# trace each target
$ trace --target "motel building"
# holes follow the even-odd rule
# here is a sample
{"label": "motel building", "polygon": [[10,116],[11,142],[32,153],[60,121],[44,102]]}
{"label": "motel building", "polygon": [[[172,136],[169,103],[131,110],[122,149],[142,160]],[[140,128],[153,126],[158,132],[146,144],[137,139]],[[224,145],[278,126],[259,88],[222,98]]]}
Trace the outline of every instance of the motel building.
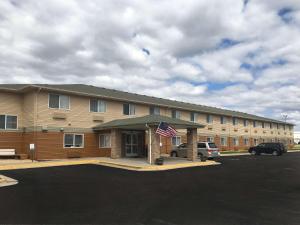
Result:
{"label": "motel building", "polygon": [[[196,142],[205,141],[215,142],[221,151],[247,149],[262,142],[283,142],[288,145],[293,145],[294,141],[293,132],[293,124],[240,112],[177,101],[136,94],[81,84],[59,85],[31,84],[1,84],[0,89],[0,152],[11,151],[21,158],[27,158],[31,156],[30,144],[34,144],[34,158],[38,160],[71,158],[78,157],[109,157],[113,158],[132,157],[138,157],[147,159],[149,163],[153,163],[163,154],[169,154],[171,149],[182,143],[188,143],[188,160],[196,160],[197,156]],[[161,137],[155,132],[160,122],[165,122],[177,130],[177,136],[170,138]]]}

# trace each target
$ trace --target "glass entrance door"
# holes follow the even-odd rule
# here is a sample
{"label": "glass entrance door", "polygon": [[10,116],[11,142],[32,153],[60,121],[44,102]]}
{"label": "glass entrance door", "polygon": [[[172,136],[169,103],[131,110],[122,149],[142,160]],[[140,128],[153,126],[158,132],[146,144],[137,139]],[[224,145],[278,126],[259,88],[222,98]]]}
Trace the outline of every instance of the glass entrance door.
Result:
{"label": "glass entrance door", "polygon": [[127,157],[133,157],[138,156],[138,133],[136,132],[132,132],[128,133],[125,133],[125,153]]}

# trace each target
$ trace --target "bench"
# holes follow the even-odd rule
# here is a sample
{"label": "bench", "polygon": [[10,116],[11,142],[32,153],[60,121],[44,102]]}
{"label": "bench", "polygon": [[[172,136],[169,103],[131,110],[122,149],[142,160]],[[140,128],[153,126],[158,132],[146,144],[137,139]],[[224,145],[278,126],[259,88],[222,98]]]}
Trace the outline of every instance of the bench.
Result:
{"label": "bench", "polygon": [[5,158],[3,157],[8,158],[23,159],[27,159],[28,157],[28,155],[26,154],[16,154],[16,153],[15,149],[0,149],[0,158]]}
{"label": "bench", "polygon": [[16,156],[15,151],[15,149],[0,149],[0,156],[11,157],[13,156],[14,158]]}

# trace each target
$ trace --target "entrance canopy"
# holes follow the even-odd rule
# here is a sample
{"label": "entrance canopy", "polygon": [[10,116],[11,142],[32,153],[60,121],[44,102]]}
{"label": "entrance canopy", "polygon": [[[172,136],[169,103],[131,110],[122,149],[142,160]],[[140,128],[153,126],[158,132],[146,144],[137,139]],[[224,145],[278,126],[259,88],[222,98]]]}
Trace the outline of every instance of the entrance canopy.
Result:
{"label": "entrance canopy", "polygon": [[198,128],[202,128],[206,126],[204,125],[193,122],[183,120],[159,115],[146,115],[148,116],[136,117],[129,118],[123,119],[119,119],[104,123],[93,128],[96,131],[104,130],[109,129],[129,129],[142,130],[146,130],[148,129],[147,125],[150,126],[154,126],[159,125],[160,122],[165,122],[172,126],[173,128],[177,129]]}

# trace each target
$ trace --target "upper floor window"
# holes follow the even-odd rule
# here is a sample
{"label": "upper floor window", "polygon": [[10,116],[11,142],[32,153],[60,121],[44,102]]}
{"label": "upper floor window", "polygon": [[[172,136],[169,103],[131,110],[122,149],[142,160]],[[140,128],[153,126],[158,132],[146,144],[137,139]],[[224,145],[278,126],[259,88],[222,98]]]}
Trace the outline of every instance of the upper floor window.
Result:
{"label": "upper floor window", "polygon": [[172,110],[172,118],[175,118],[180,119],[180,111],[176,110]]}
{"label": "upper floor window", "polygon": [[70,107],[70,97],[65,95],[53,94],[49,94],[49,108],[64,109],[69,109]]}
{"label": "upper floor window", "polygon": [[226,117],[225,116],[221,116],[220,119],[220,123],[222,124],[226,124]]}
{"label": "upper floor window", "polygon": [[123,114],[126,115],[135,115],[135,105],[128,103],[124,103],[123,106]]}
{"label": "upper floor window", "polygon": [[244,119],[244,127],[247,127],[248,125],[248,120]]}
{"label": "upper floor window", "polygon": [[232,121],[233,125],[237,125],[238,123],[238,119],[234,117],[233,116]]}
{"label": "upper floor window", "polygon": [[64,147],[67,148],[83,148],[84,144],[84,135],[82,134],[64,134]]}
{"label": "upper floor window", "polygon": [[265,128],[265,124],[266,123],[262,122],[262,128]]}
{"label": "upper floor window", "polygon": [[284,124],[283,127],[284,131],[286,128],[286,126]]}
{"label": "upper floor window", "polygon": [[94,99],[90,99],[90,112],[106,112],[106,102],[102,100]]}
{"label": "upper floor window", "polygon": [[0,129],[17,129],[17,116],[7,115],[0,115]]}
{"label": "upper floor window", "polygon": [[257,125],[256,121],[253,121],[253,127],[257,127]]}
{"label": "upper floor window", "polygon": [[274,128],[273,127],[273,124],[272,123],[268,124],[270,125],[270,129]]}
{"label": "upper floor window", "polygon": [[206,117],[206,122],[209,124],[213,123],[213,119],[212,115],[207,114]]}
{"label": "upper floor window", "polygon": [[194,112],[191,112],[190,117],[190,121],[194,122],[198,122],[197,121],[198,114]]}
{"label": "upper floor window", "polygon": [[291,131],[292,130],[292,126],[289,126],[289,130]]}
{"label": "upper floor window", "polygon": [[156,106],[150,106],[149,110],[149,114],[152,115],[160,115],[160,108]]}

